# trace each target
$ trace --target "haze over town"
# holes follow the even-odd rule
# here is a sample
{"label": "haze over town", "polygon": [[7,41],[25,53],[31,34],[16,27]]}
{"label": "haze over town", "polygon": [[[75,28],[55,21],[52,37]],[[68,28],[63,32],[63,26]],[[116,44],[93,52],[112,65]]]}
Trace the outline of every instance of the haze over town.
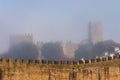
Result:
{"label": "haze over town", "polygon": [[40,0],[14,0],[1,0],[0,3],[0,52],[3,52],[7,50],[9,43],[9,37],[12,35],[20,34],[31,33],[34,35],[35,39],[35,41],[39,41],[38,40],[46,42],[47,41],[64,41],[62,42],[71,41],[76,43],[80,43],[83,40],[87,39],[88,35],[88,23],[91,21],[98,21],[102,23],[103,29],[104,39],[107,40],[111,39],[115,41],[120,43],[120,37],[119,39],[120,29],[120,22],[119,24],[120,18],[120,10],[118,10],[120,1],[118,0],[114,1],[106,0],[95,1],[97,0],[89,0],[85,1],[79,0],[72,1],[74,0],[59,0],[61,1],[51,0],[42,1]]}

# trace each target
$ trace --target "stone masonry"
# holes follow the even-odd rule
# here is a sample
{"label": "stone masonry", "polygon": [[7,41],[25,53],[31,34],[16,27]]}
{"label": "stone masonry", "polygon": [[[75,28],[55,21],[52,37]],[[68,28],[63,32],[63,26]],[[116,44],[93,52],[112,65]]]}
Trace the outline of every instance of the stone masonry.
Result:
{"label": "stone masonry", "polygon": [[52,61],[40,60],[42,61],[37,60],[33,61],[34,60],[23,60],[15,59],[17,60],[2,58],[0,60],[0,80],[120,80],[120,58],[116,58],[115,56],[113,60],[110,56],[108,59],[104,58],[100,59],[94,59],[82,61],[83,60],[77,61]]}

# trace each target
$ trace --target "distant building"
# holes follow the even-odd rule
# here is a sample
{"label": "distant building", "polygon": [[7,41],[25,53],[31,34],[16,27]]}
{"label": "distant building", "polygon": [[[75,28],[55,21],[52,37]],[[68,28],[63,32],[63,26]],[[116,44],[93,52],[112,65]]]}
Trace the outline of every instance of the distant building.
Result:
{"label": "distant building", "polygon": [[42,53],[41,49],[45,43],[40,41],[38,41],[36,45],[37,45],[39,53],[38,58],[38,60],[44,59],[43,55],[42,57]]}
{"label": "distant building", "polygon": [[[65,54],[65,59],[70,59],[74,58],[75,52],[77,50],[78,46],[79,45],[71,42],[68,42],[64,43],[60,42],[60,44],[63,50],[64,56]],[[44,56],[42,56],[42,52],[41,49],[45,43],[46,43],[48,42],[43,42],[39,41],[38,40],[37,45],[39,52],[38,59],[44,59]],[[59,43],[59,42],[58,41],[58,43]]]}
{"label": "distant building", "polygon": [[33,43],[34,43],[34,39],[32,34],[26,34],[24,35],[17,35],[11,36],[9,40],[10,42],[9,41],[10,45],[11,46],[18,45],[18,44],[26,42]]}
{"label": "distant building", "polygon": [[99,22],[90,22],[88,28],[89,26],[88,31],[88,36],[89,42],[93,43],[94,44],[98,43],[99,42],[103,41],[103,35],[102,28],[102,24]]}
{"label": "distant building", "polygon": [[71,42],[66,42],[68,43],[62,43],[62,46],[64,54],[69,58],[74,58],[75,52],[78,48],[78,45]]}

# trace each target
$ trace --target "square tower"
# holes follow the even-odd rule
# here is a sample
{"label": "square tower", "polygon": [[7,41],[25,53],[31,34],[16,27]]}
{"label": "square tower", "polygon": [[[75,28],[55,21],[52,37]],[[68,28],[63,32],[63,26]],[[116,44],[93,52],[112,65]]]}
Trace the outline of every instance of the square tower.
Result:
{"label": "square tower", "polygon": [[34,43],[34,39],[32,34],[27,34],[23,35],[18,35],[10,36],[9,42],[10,44],[10,46],[14,46],[25,42],[30,43]]}
{"label": "square tower", "polygon": [[102,24],[99,22],[90,22],[88,28],[89,26],[88,31],[88,38],[90,43],[95,44],[99,42],[103,41],[103,37],[102,28]]}

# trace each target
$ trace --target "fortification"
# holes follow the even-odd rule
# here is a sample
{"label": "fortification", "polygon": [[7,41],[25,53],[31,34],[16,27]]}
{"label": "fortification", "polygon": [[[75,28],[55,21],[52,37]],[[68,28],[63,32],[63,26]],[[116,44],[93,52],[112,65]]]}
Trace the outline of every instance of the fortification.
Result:
{"label": "fortification", "polygon": [[15,59],[15,60],[8,58],[10,59],[1,58],[0,61],[0,80],[120,80],[120,57],[114,57],[113,59],[110,57],[106,58],[108,59],[104,58],[100,59],[100,58],[88,60],[82,61],[84,60],[74,61],[52,61],[40,60],[42,61],[36,60],[23,60]]}

